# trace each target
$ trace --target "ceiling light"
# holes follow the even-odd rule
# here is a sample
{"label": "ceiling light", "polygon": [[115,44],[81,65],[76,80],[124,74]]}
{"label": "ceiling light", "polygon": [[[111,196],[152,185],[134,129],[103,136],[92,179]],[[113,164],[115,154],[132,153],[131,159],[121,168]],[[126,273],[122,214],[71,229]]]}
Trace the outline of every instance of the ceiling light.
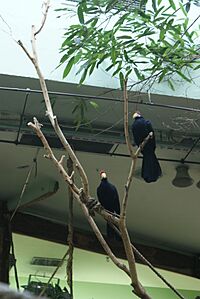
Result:
{"label": "ceiling light", "polygon": [[183,164],[176,166],[176,175],[172,182],[173,185],[177,187],[187,187],[192,185],[194,181],[190,176],[188,172],[189,168],[187,165]]}
{"label": "ceiling light", "polygon": [[200,181],[198,181],[196,185],[196,187],[200,189]]}

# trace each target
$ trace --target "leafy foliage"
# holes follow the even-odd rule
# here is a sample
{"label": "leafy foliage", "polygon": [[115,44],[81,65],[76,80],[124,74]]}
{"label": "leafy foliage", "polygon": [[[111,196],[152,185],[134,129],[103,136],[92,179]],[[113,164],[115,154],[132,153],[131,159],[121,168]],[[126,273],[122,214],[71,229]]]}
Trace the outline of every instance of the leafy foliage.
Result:
{"label": "leafy foliage", "polygon": [[82,0],[77,3],[76,11],[78,22],[69,26],[65,33],[65,39],[61,47],[62,57],[60,63],[66,65],[63,75],[64,79],[69,74],[74,65],[78,66],[78,70],[77,74],[81,73],[80,83],[83,83],[87,76],[91,75],[96,68],[102,67],[113,76],[118,76],[120,80],[121,86],[124,79],[129,78],[134,72],[139,81],[144,81],[151,77],[160,82],[167,77],[170,88],[174,89],[173,84],[168,75],[176,73],[187,81],[191,80],[189,76],[182,70],[186,66],[193,68],[197,67],[195,63],[195,58],[199,53],[198,48],[195,44],[196,33],[192,30],[187,13],[194,1],[190,0],[188,2],[175,4],[174,0],[168,0],[168,7],[163,0],[152,0],[151,4],[152,8],[144,10],[144,5],[149,6],[150,0],[141,0],[139,8],[124,4],[118,0]]}
{"label": "leafy foliage", "polygon": [[97,109],[98,108],[98,104],[94,101],[89,101],[85,99],[78,99],[77,103],[74,107],[72,111],[72,114],[74,114],[74,122],[76,126],[76,130],[78,130],[82,124],[83,125],[89,127],[91,130],[92,128],[89,119],[87,119],[86,115],[89,108],[90,107]]}

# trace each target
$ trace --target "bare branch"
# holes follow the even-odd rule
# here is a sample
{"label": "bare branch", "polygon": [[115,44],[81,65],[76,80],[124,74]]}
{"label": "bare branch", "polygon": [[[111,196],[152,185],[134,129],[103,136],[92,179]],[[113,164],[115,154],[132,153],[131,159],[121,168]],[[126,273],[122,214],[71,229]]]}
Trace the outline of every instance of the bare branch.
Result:
{"label": "bare branch", "polygon": [[63,165],[63,160],[64,162],[65,155],[62,155],[58,163],[62,165]]}
{"label": "bare branch", "polygon": [[60,174],[62,175],[65,181],[69,184],[71,189],[74,193],[79,194],[80,192],[80,190],[70,178],[70,177],[67,173],[64,168],[59,162],[54,155],[47,141],[40,128],[40,126],[36,118],[34,118],[35,123],[34,124],[30,122],[28,124],[36,133],[38,137],[39,137],[43,144],[45,149],[46,150],[49,157],[53,162],[58,169]]}
{"label": "bare branch", "polygon": [[89,213],[88,210],[85,205],[81,202],[79,198],[76,199],[78,199],[84,213],[95,234],[105,251],[110,258],[116,266],[122,270],[129,276],[130,276],[130,273],[127,267],[117,259],[106,242],[98,228],[95,222]]}
{"label": "bare branch", "polygon": [[134,253],[132,249],[131,241],[127,230],[126,223],[126,211],[128,199],[128,194],[131,183],[133,176],[135,170],[137,157],[141,149],[141,146],[136,153],[133,152],[128,129],[128,105],[127,86],[127,82],[125,79],[124,84],[124,127],[126,143],[131,157],[132,159],[131,165],[128,177],[125,187],[124,196],[123,198],[121,211],[120,215],[119,226],[124,247],[129,266],[130,273],[132,284],[134,291],[135,294],[141,298],[147,298],[149,299],[150,297],[146,292],[142,285],[140,283],[138,279],[136,267],[136,265]]}
{"label": "bare branch", "polygon": [[17,43],[19,44],[19,45],[23,50],[31,61],[33,64],[33,58],[30,54],[26,48],[20,40],[19,39]]}
{"label": "bare branch", "polygon": [[[73,193],[70,189],[69,185],[68,187],[69,203],[68,223],[68,236],[67,241],[69,248],[69,254],[67,262],[67,282],[70,289],[70,291],[71,299],[73,299],[73,254],[74,250],[73,239],[73,215],[73,199],[74,201]],[[67,161],[67,167],[68,173],[70,176],[70,178],[72,178],[73,170],[73,163],[70,157],[69,157]]]}
{"label": "bare branch", "polygon": [[46,84],[44,77],[40,69],[37,56],[35,40],[35,26],[32,26],[32,37],[31,41],[33,54],[33,58],[20,40],[18,43],[32,62],[35,68],[38,75],[46,106],[47,110],[46,114],[47,114],[52,125],[59,138],[65,149],[68,153],[79,172],[83,186],[85,194],[89,197],[89,185],[87,177],[85,172],[83,168],[66,139],[61,129],[60,128],[56,118],[56,116],[54,116]]}
{"label": "bare branch", "polygon": [[40,33],[40,32],[43,28],[45,24],[47,17],[48,12],[50,5],[50,0],[47,0],[47,1],[43,3],[44,7],[43,19],[40,27],[37,31],[36,30],[34,34],[35,36],[36,38],[36,35]]}
{"label": "bare branch", "polygon": [[[118,260],[112,252],[102,235],[93,219],[90,214],[81,197],[82,194],[81,189],[78,189],[74,182],[70,179],[69,175],[66,172],[63,167],[58,161],[55,157],[46,139],[41,130],[41,126],[38,122],[36,118],[34,118],[35,123],[28,123],[29,126],[33,128],[37,135],[43,143],[44,147],[48,154],[50,158],[58,169],[61,174],[66,182],[69,184],[70,188],[73,193],[74,196],[78,201],[88,221],[96,235],[101,244],[105,251],[109,256],[115,265],[125,272],[130,276],[130,274],[128,268]],[[87,203],[88,199],[86,199]],[[85,196],[84,192],[83,195]]]}
{"label": "bare branch", "polygon": [[127,80],[125,80],[124,83],[124,91],[123,89],[124,97],[124,126],[125,138],[126,142],[130,155],[133,160],[135,159],[135,156],[132,145],[131,144],[129,133],[128,126],[128,103],[127,86]]}

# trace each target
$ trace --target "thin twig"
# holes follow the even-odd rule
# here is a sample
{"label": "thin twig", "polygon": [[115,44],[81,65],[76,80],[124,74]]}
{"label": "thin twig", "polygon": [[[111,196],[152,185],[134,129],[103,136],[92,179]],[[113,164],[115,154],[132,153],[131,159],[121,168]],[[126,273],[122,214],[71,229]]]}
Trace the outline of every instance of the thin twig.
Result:
{"label": "thin twig", "polygon": [[[71,299],[73,299],[73,253],[74,249],[73,242],[73,194],[69,186],[68,185],[69,204],[68,224],[68,236],[67,241],[69,248],[69,253],[67,263],[67,282],[69,286],[70,290]],[[73,171],[73,163],[70,157],[69,157],[67,161],[67,164],[68,174],[71,178]]]}
{"label": "thin twig", "polygon": [[80,192],[80,190],[70,178],[69,176],[62,165],[59,162],[54,155],[46,139],[41,130],[37,120],[38,119],[34,118],[34,124],[30,122],[29,121],[28,126],[32,127],[42,142],[47,153],[49,157],[53,162],[58,169],[60,173],[63,177],[64,179],[69,185],[71,189],[74,193],[79,194]]}
{"label": "thin twig", "polygon": [[40,33],[40,32],[43,28],[45,24],[48,12],[50,5],[50,0],[47,0],[47,1],[43,3],[44,7],[43,19],[40,27],[37,31],[36,30],[34,34],[35,36],[36,38],[36,35]]}

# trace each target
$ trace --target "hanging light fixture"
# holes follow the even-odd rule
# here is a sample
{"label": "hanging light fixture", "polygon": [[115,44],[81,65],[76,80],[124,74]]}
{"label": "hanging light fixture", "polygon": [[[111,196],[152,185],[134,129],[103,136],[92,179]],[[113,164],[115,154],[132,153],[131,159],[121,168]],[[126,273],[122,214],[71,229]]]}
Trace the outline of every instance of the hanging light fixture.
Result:
{"label": "hanging light fixture", "polygon": [[183,164],[176,166],[176,175],[172,182],[173,185],[177,187],[187,187],[192,185],[194,181],[190,176],[188,171],[189,169],[189,167],[187,165]]}

